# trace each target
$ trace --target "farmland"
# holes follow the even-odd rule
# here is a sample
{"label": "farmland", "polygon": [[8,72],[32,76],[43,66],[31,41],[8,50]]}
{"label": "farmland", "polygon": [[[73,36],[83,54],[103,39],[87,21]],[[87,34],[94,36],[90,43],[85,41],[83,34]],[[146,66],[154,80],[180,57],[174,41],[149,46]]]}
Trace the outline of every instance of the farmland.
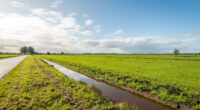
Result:
{"label": "farmland", "polygon": [[145,92],[157,96],[161,99],[169,102],[173,102],[179,104],[183,104],[188,106],[194,109],[200,109],[200,66],[200,56],[196,55],[180,55],[176,57],[173,55],[40,55],[39,57],[56,62],[70,68],[75,69],[82,72],[85,72],[93,76],[107,80],[117,84],[117,85],[122,86],[128,87],[138,91]]}
{"label": "farmland", "polygon": [[20,55],[0,55],[0,61],[2,59],[14,57],[18,56]]}
{"label": "farmland", "polygon": [[112,102],[108,101],[102,96],[100,91],[96,88],[92,86],[87,85],[84,83],[80,82],[70,79],[64,74],[59,72],[49,65],[34,56],[28,56],[25,60],[20,63],[16,68],[9,73],[2,79],[0,81],[0,108],[5,109],[66,109],[64,110],[71,109],[125,109],[129,109],[126,104],[122,103],[118,104],[113,104]]}

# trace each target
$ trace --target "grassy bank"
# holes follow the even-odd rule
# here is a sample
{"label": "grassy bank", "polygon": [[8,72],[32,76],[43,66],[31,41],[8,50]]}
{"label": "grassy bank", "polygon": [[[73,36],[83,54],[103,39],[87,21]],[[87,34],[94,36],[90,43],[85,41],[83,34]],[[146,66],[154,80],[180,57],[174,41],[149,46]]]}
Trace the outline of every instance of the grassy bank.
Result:
{"label": "grassy bank", "polygon": [[70,109],[122,109],[128,109],[126,104],[114,104],[111,102],[107,101],[95,87],[89,86],[83,83],[74,81],[63,74],[54,69],[53,67],[48,65],[36,57],[28,56],[24,61],[8,74],[0,81],[0,108],[7,109],[61,109],[65,110]]}
{"label": "grassy bank", "polygon": [[0,60],[3,59],[14,57],[21,56],[19,55],[0,55]]}
{"label": "grassy bank", "polygon": [[170,102],[174,102],[178,104],[184,104],[194,109],[200,109],[200,65],[200,56],[196,55],[181,55],[176,57],[172,55],[41,55],[40,57],[53,61],[66,66],[80,71],[85,72],[100,78],[111,81],[120,85],[132,88],[139,91],[146,92],[150,94],[156,95],[160,98],[166,101]]}

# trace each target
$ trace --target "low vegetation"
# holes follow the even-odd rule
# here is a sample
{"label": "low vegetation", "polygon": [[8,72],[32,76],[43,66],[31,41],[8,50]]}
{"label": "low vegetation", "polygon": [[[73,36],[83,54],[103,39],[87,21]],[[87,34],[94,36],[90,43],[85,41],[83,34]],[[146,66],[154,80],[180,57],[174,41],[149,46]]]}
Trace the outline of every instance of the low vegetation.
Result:
{"label": "low vegetation", "polygon": [[14,57],[18,56],[20,55],[0,55],[0,61],[2,59]]}
{"label": "low vegetation", "polygon": [[83,72],[89,73],[91,75],[111,81],[119,85],[128,87],[139,91],[146,92],[150,94],[155,95],[164,100],[170,102],[174,102],[178,104],[182,104],[186,105],[191,108],[196,109],[200,109],[200,56],[196,55],[179,55],[175,57],[174,55],[40,55],[39,57],[50,60],[55,62],[77,70]]}
{"label": "low vegetation", "polygon": [[114,109],[129,109],[125,103],[118,104],[114,104],[111,102],[106,100],[105,97],[101,96],[101,92],[96,88],[92,86],[87,85],[81,82],[77,82],[69,78],[65,75],[61,73],[56,70],[51,66],[45,63],[36,57],[28,56],[26,59],[0,81],[0,108],[3,109],[50,109],[54,110],[57,109],[61,109],[65,110],[72,109],[86,110],[97,109],[105,110]]}

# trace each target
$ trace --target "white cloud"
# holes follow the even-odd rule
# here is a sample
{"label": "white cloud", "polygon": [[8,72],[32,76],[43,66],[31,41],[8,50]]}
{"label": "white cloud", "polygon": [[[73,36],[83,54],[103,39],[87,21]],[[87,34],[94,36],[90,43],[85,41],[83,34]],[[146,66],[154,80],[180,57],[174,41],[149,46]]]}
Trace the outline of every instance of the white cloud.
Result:
{"label": "white cloud", "polygon": [[56,8],[61,4],[63,0],[55,0],[51,6],[52,8]]}
{"label": "white cloud", "polygon": [[114,36],[122,34],[124,32],[120,29],[118,30],[117,30],[110,35],[113,36]]}
{"label": "white cloud", "polygon": [[10,2],[10,5],[13,7],[23,7],[25,5],[21,2],[17,1],[14,1]]}
{"label": "white cloud", "polygon": [[95,52],[99,53],[103,52],[108,53],[149,53],[172,53],[172,51],[176,48],[180,49],[182,53],[183,52],[197,52],[198,48],[193,44],[198,44],[198,42],[200,39],[200,37],[197,36],[195,37],[184,39],[185,38],[180,39],[176,39],[162,36],[146,36],[144,37],[126,38],[118,38],[110,39],[92,40],[84,40],[79,43],[79,46],[82,47],[83,50],[81,51],[91,52],[91,49],[95,54]]}
{"label": "white cloud", "polygon": [[62,13],[56,11],[52,11],[41,8],[36,8],[38,9],[32,9],[31,11],[34,16],[36,16],[40,17],[44,20],[46,20],[50,22],[56,23],[58,24],[57,27],[62,28],[67,28],[80,29],[81,26],[79,25],[74,17],[75,15],[76,17],[76,13],[71,13],[66,16],[63,16]]}
{"label": "white cloud", "polygon": [[88,26],[92,24],[94,22],[90,19],[86,19],[88,20],[85,20],[85,25]]}
{"label": "white cloud", "polygon": [[77,14],[73,12],[69,14],[68,15],[68,16],[73,17],[77,16]]}
{"label": "white cloud", "polygon": [[31,11],[33,15],[36,15],[42,17],[50,16],[55,17],[59,17],[59,19],[62,15],[60,12],[47,10],[43,8],[35,8],[37,9],[32,9]]}
{"label": "white cloud", "polygon": [[82,35],[87,36],[93,36],[93,32],[88,30],[86,31],[81,32]]}
{"label": "white cloud", "polygon": [[98,25],[94,26],[95,33],[96,32],[98,33],[101,32],[101,25]]}
{"label": "white cloud", "polygon": [[[79,35],[90,36],[94,36],[96,31],[87,30],[77,22],[76,18],[68,15],[65,16],[61,13],[54,11],[40,9],[34,12],[35,8],[31,14],[24,15],[15,13],[4,13],[0,12],[0,51],[7,52],[18,52],[19,48],[24,45],[31,46],[35,47],[36,51],[43,52],[49,51],[54,52],[62,52],[60,51],[78,53],[87,52],[100,53],[104,52],[111,53],[115,52],[116,53],[170,53],[176,48],[180,49],[181,52],[196,52],[200,51],[199,43],[200,39],[200,36],[194,36],[177,38],[162,36],[143,36],[128,38],[123,38],[97,39],[91,39],[87,37],[82,37]],[[93,27],[94,28],[101,28],[100,24]],[[51,17],[56,19],[54,24],[54,20],[49,20]]]}
{"label": "white cloud", "polygon": [[90,17],[86,14],[83,14],[83,17],[88,18]]}
{"label": "white cloud", "polygon": [[[32,9],[31,13],[27,14],[11,13],[6,13],[0,12],[0,51],[7,52],[18,52],[19,48],[25,45],[29,46],[33,46],[38,52],[45,52],[49,51],[54,52],[59,52],[63,51],[66,52],[81,53],[85,52],[102,53],[114,53],[112,52],[119,53],[170,53],[176,48],[180,49],[181,52],[196,52],[200,51],[199,40],[200,42],[200,36],[195,36],[193,35],[180,37],[158,36],[145,36],[131,37],[127,38],[126,36],[119,38],[113,37],[115,38],[109,38],[105,39],[103,38],[93,39],[96,37],[82,37],[85,36],[93,36],[101,32],[101,25],[95,25],[90,31],[83,23],[82,25],[77,21],[77,17],[75,13],[70,13],[67,15],[63,15],[63,13],[45,9],[39,8],[37,9]],[[112,35],[120,35],[124,32],[120,29],[112,33]]]}
{"label": "white cloud", "polygon": [[80,29],[81,26],[78,24],[77,23],[75,18],[71,17],[66,17],[61,20],[59,25],[57,26],[61,28],[65,28],[70,29],[68,28],[74,29],[78,29],[76,30]]}
{"label": "white cloud", "polygon": [[185,37],[189,37],[193,35],[190,33],[184,33],[183,36]]}
{"label": "white cloud", "polygon": [[[74,34],[79,34],[81,33],[80,26],[76,21],[76,19],[72,17],[66,16],[62,16],[61,14],[55,13],[50,13],[52,12],[47,10],[45,11],[40,11],[36,14],[34,10],[32,14],[25,15],[14,13],[4,13],[0,12],[0,39],[1,43],[0,48],[1,46],[0,51],[17,52],[21,45],[30,45],[36,47],[37,52],[38,51],[48,51],[52,50],[60,52],[61,50],[66,51],[70,51],[72,52],[77,50],[71,45],[79,38]],[[54,23],[48,20],[49,16],[50,15],[59,16],[58,23]]]}

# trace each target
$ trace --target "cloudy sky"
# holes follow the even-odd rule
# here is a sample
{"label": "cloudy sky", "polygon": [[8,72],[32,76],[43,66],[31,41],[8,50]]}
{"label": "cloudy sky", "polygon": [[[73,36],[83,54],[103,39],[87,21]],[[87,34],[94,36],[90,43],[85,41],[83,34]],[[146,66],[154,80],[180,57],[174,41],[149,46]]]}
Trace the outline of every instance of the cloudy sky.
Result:
{"label": "cloudy sky", "polygon": [[34,47],[37,52],[56,52],[83,53],[87,52],[96,53],[170,53],[176,48],[183,52],[200,52],[200,8],[200,1],[196,0],[0,0],[0,52],[18,52],[20,47],[25,45]]}

